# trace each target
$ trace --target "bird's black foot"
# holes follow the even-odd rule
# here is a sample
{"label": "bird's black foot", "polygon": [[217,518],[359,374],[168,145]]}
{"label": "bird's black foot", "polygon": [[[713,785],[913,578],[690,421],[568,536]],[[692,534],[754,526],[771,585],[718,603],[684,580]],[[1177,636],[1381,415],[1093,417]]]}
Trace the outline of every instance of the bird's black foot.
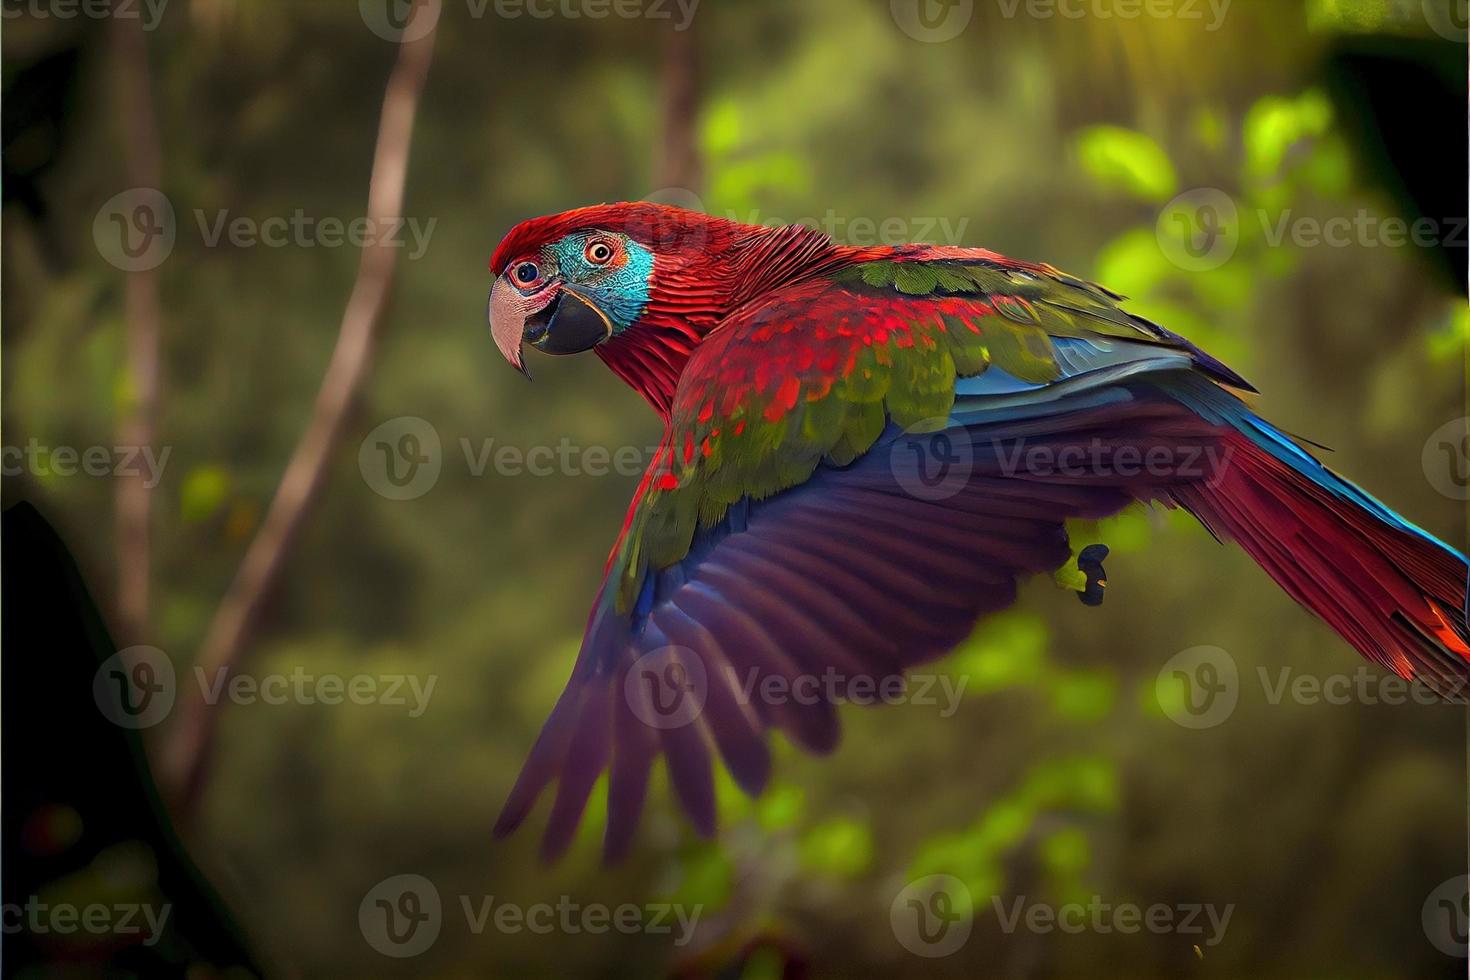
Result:
{"label": "bird's black foot", "polygon": [[1077,565],[1086,577],[1086,588],[1078,593],[1078,598],[1085,606],[1100,606],[1104,599],[1107,580],[1102,563],[1109,553],[1108,547],[1101,544],[1094,544],[1083,549],[1078,556]]}

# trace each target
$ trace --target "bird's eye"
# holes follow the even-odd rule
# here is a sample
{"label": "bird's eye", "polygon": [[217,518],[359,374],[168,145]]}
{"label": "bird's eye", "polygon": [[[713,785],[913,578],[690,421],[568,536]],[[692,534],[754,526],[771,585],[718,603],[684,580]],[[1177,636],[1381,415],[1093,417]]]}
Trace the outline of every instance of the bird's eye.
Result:
{"label": "bird's eye", "polygon": [[529,284],[535,282],[540,276],[540,272],[538,266],[533,262],[528,261],[520,264],[514,269],[514,276],[517,281],[523,284]]}
{"label": "bird's eye", "polygon": [[609,262],[613,257],[614,251],[611,245],[604,240],[594,239],[588,243],[584,251],[586,259],[591,263],[597,265],[603,265]]}

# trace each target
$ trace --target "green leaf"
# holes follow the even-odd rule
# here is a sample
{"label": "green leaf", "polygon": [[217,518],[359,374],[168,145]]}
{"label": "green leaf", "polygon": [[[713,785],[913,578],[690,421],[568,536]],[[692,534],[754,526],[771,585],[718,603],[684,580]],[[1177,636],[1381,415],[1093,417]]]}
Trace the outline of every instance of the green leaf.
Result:
{"label": "green leaf", "polygon": [[214,515],[227,499],[231,484],[229,474],[222,466],[209,464],[195,467],[189,471],[182,484],[180,494],[180,515],[183,523],[195,523],[205,520]]}
{"label": "green leaf", "polygon": [[791,827],[799,820],[804,810],[805,802],[805,793],[800,787],[792,785],[780,785],[769,790],[760,801],[758,815],[759,822],[766,830],[779,830]]}
{"label": "green leaf", "polygon": [[1182,277],[1184,271],[1169,261],[1160,245],[1155,231],[1150,228],[1137,228],[1126,232],[1105,245],[1096,260],[1096,279],[1110,288],[1134,298],[1145,297],[1173,279]]}
{"label": "green leaf", "polygon": [[849,818],[838,818],[813,828],[803,836],[799,848],[802,863],[808,867],[820,872],[848,877],[856,876],[866,869],[872,860],[873,852],[872,834],[867,826]]}
{"label": "green leaf", "polygon": [[1290,149],[1299,141],[1324,134],[1330,125],[1332,118],[1331,104],[1322,92],[1310,89],[1296,99],[1274,96],[1262,98],[1249,111],[1243,124],[1243,135],[1246,151],[1246,175],[1257,181],[1265,181],[1280,174]]}
{"label": "green leaf", "polygon": [[1081,722],[1094,722],[1105,718],[1112,709],[1115,697],[1116,681],[1108,672],[1099,671],[1082,671],[1058,676],[1052,684],[1053,706],[1058,714],[1070,720]]}
{"label": "green leaf", "polygon": [[1086,869],[1091,861],[1091,844],[1085,833],[1075,828],[1067,828],[1050,835],[1042,841],[1039,848],[1043,862],[1054,874],[1072,876]]}
{"label": "green leaf", "polygon": [[1076,146],[1082,166],[1104,186],[1124,190],[1146,200],[1164,201],[1176,194],[1178,184],[1175,169],[1167,153],[1152,139],[1144,134],[1119,127],[1097,126],[1085,130],[1078,136]]}

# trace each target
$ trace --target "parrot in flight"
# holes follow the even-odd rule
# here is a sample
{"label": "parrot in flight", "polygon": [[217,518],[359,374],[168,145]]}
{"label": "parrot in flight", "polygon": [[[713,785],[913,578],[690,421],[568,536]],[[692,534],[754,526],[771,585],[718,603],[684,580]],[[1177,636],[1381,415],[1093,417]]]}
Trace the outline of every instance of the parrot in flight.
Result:
{"label": "parrot in flight", "polygon": [[[1218,540],[1236,542],[1279,585],[1373,663],[1463,701],[1470,676],[1466,557],[1348,482],[1247,406],[1248,381],[1183,337],[1121,308],[1123,296],[1055,269],[976,248],[926,245],[848,247],[807,226],[758,227],[650,202],[597,205],[521,222],[501,241],[490,262],[489,330],[500,353],[526,375],[525,345],[552,355],[593,351],[659,414],[665,429],[612,548],[569,681],[539,735],[494,827],[498,837],[517,829],[547,786],[557,783],[541,850],[551,860],[568,848],[597,779],[608,772],[604,856],[614,862],[631,848],[653,765],[661,755],[676,799],[701,835],[715,833],[714,757],[746,793],[759,794],[771,771],[767,734],[773,728],[810,753],[831,752],[839,738],[836,707],[952,650],[983,616],[1013,604],[1020,579],[1069,567],[1086,574],[1078,598],[1100,602],[1102,548],[1073,555],[1066,522],[1110,517],[1137,501],[1187,510]],[[762,697],[763,690],[799,691],[804,677],[821,697]]]}

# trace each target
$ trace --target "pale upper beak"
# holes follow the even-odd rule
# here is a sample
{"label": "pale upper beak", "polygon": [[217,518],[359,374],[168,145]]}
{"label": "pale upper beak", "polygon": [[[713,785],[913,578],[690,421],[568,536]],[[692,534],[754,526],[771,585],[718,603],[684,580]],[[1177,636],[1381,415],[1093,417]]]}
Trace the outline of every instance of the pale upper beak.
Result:
{"label": "pale upper beak", "polygon": [[493,284],[488,305],[488,316],[492,337],[498,349],[510,364],[529,378],[530,374],[524,362],[522,346],[526,343],[549,354],[571,354],[588,350],[612,335],[613,327],[610,318],[589,299],[564,284],[553,283],[537,293],[527,297],[501,276]]}

